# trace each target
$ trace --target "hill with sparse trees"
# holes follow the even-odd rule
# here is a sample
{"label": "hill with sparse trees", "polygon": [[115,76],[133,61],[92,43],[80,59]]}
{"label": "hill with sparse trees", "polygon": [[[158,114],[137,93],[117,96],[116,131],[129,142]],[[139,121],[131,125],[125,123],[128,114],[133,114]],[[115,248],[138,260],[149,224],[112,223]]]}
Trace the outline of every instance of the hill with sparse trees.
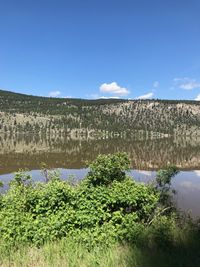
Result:
{"label": "hill with sparse trees", "polygon": [[179,135],[196,136],[200,136],[200,101],[194,101],[160,100],[135,100],[113,99],[106,99],[90,100],[66,98],[54,98],[33,96],[0,90],[0,133],[14,134],[25,133],[32,133],[58,135],[67,135],[75,137],[85,137],[87,138],[97,136],[132,136],[137,135],[151,137],[175,136]]}

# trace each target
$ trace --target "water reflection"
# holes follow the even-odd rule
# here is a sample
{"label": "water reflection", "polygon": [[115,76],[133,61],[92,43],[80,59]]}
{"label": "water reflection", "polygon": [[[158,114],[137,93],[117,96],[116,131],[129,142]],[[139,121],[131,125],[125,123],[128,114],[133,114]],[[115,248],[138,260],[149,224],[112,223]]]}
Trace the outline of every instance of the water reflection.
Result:
{"label": "water reflection", "polygon": [[74,140],[62,137],[38,136],[20,136],[10,137],[5,135],[0,137],[0,174],[4,174],[16,171],[20,168],[27,168],[31,170],[40,168],[41,162],[45,162],[50,167],[56,168],[79,169],[85,167],[85,161],[92,161],[98,154],[111,153],[119,151],[124,151],[128,153],[131,160],[131,164],[134,169],[149,170],[155,170],[162,167],[168,163],[174,164],[181,169],[186,170],[200,169],[200,139],[194,137],[191,139],[190,137],[182,139],[180,138],[176,139],[170,138],[150,140],[132,139],[121,139],[123,138],[88,140],[84,139],[80,140]]}
{"label": "water reflection", "polygon": [[45,162],[50,168],[60,168],[62,178],[65,179],[71,174],[81,180],[87,173],[87,169],[85,169],[85,161],[91,161],[96,158],[98,154],[113,153],[119,151],[124,151],[128,153],[131,160],[131,164],[133,169],[130,173],[136,180],[145,183],[151,181],[155,175],[155,171],[169,163],[176,165],[182,171],[173,179],[173,185],[178,193],[175,199],[179,208],[187,211],[190,210],[193,216],[200,216],[200,138],[190,137],[184,139],[178,138],[152,139],[121,139],[123,138],[89,140],[85,139],[77,140],[59,136],[40,136],[36,135],[23,136],[14,136],[0,135],[0,178],[4,183],[6,188],[13,175],[12,173],[21,168],[27,168],[31,171],[34,181],[41,181],[41,174],[38,170],[41,166],[41,162]]}

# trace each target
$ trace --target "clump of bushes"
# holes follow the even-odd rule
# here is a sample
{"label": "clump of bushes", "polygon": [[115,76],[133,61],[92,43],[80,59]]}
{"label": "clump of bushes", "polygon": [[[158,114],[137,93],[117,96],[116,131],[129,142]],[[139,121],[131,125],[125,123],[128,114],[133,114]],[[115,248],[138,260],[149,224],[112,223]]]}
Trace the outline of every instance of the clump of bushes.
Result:
{"label": "clump of bushes", "polygon": [[[125,172],[129,170],[130,164],[127,154],[121,153],[110,155],[100,155],[90,166],[90,171],[83,181],[76,185],[69,184],[70,182],[61,180],[58,175],[51,175],[51,179],[47,179],[46,183],[33,183],[30,176],[22,172],[17,173],[7,192],[1,195],[0,202],[0,242],[14,246],[21,244],[32,244],[40,246],[47,242],[65,238],[73,238],[74,241],[83,243],[90,248],[98,244],[109,245],[118,242],[128,242],[136,244],[150,245],[154,246],[158,244],[170,245],[175,243],[176,239],[174,234],[178,226],[178,215],[167,206],[163,200],[161,188],[166,185],[165,181],[169,184],[169,179],[175,174],[176,170],[171,168],[167,175],[167,170],[163,171],[165,180],[162,181],[162,172],[159,173],[157,183],[147,185],[135,182],[132,178],[128,177]],[[165,200],[167,191],[165,190]]]}

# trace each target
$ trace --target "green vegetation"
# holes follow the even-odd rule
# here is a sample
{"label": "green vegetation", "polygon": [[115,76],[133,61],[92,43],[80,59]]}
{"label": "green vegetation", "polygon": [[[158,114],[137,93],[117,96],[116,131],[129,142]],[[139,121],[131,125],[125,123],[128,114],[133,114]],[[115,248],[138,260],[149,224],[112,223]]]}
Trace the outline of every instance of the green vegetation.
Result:
{"label": "green vegetation", "polygon": [[78,244],[71,240],[64,239],[60,241],[56,242],[47,243],[43,246],[39,248],[37,247],[19,247],[18,250],[4,250],[0,256],[2,260],[0,267],[33,267],[37,266],[42,267],[86,267],[200,267],[199,256],[199,241],[193,236],[189,236],[189,232],[187,236],[179,236],[180,241],[170,250],[165,250],[153,248],[150,249],[146,247],[119,244],[107,247],[103,246],[97,246],[93,249],[89,250],[82,244]]}
{"label": "green vegetation", "polygon": [[30,176],[21,171],[15,174],[15,178],[11,183],[8,191],[0,197],[0,266],[44,266],[135,266],[140,267],[145,266],[200,266],[200,254],[199,250],[200,240],[200,234],[198,225],[178,213],[170,201],[170,180],[177,172],[176,168],[170,167],[158,172],[155,182],[147,185],[136,182],[126,175],[129,168],[129,160],[126,154],[122,153],[104,156],[100,155],[90,166],[90,171],[83,181],[77,184],[72,181],[61,181],[57,172],[54,173],[47,171],[43,165],[43,171],[46,183],[33,183]]}
{"label": "green vegetation", "polygon": [[0,132],[9,134],[26,133],[34,132],[35,133],[58,134],[83,137],[100,136],[129,136],[162,137],[168,135],[200,135],[200,101],[183,101],[161,100],[134,100],[112,99],[86,100],[79,99],[49,98],[24,95],[0,90],[0,110],[1,114],[0,123]]}

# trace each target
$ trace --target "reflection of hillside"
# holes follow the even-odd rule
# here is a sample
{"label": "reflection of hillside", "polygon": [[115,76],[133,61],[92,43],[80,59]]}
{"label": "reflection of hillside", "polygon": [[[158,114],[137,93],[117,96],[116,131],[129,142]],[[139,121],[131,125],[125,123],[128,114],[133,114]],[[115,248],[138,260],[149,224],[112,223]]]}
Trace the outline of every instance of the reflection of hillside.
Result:
{"label": "reflection of hillside", "polygon": [[85,166],[85,160],[92,161],[99,153],[112,153],[118,151],[126,151],[130,156],[133,168],[140,169],[155,169],[160,168],[168,163],[174,164],[183,169],[200,169],[200,140],[195,138],[173,139],[139,140],[112,139],[98,140],[75,140],[60,138],[50,138],[47,136],[27,136],[26,138],[23,136],[13,139],[6,136],[0,136],[0,173],[7,173],[15,171],[20,168],[36,169],[40,168],[40,163],[44,162],[51,167],[76,168],[81,168]]}

